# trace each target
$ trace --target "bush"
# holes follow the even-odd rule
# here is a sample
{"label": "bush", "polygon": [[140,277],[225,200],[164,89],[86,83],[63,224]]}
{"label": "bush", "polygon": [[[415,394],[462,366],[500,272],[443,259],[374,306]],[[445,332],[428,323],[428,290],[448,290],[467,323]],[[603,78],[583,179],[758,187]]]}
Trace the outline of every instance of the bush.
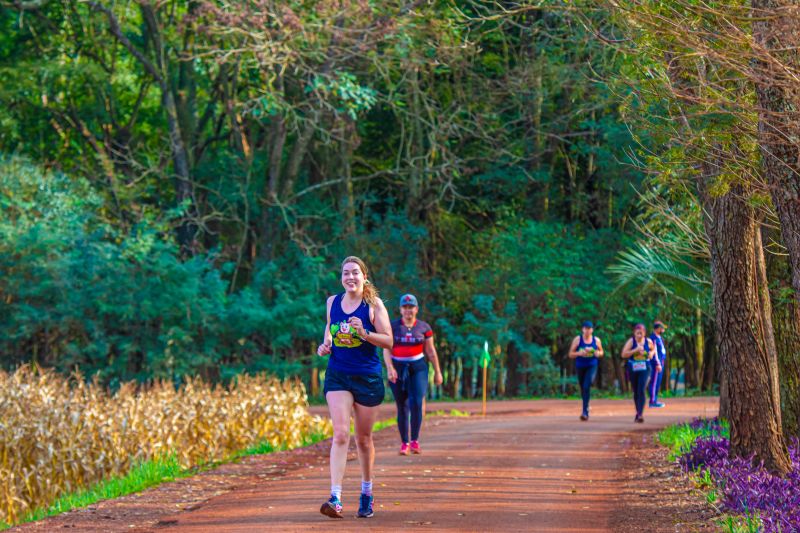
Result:
{"label": "bush", "polygon": [[697,419],[685,427],[694,433],[696,438],[688,451],[679,458],[679,463],[686,472],[705,472],[720,491],[720,503],[722,510],[733,513],[759,517],[766,532],[800,531],[800,444],[796,438],[789,447],[792,469],[786,477],[775,476],[761,465],[755,464],[751,458],[732,457],[729,453],[729,443],[726,427],[717,420]]}
{"label": "bush", "polygon": [[[217,264],[214,253],[183,259],[173,239],[169,222],[146,216],[124,232],[103,220],[103,202],[87,181],[44,171],[17,158],[0,160],[0,350],[8,367],[31,361],[69,372],[77,366],[88,375],[98,373],[102,381],[115,385],[124,380],[170,379],[179,383],[183,376],[198,374],[213,380],[231,378],[242,371],[269,370],[279,375],[296,375],[303,366],[297,349],[320,335],[319,319],[313,312],[319,301],[321,272],[312,260],[283,258],[278,261],[260,264],[247,287],[232,293],[224,274],[234,267],[229,264]],[[303,283],[294,283],[281,273],[300,270],[306,273]]]}

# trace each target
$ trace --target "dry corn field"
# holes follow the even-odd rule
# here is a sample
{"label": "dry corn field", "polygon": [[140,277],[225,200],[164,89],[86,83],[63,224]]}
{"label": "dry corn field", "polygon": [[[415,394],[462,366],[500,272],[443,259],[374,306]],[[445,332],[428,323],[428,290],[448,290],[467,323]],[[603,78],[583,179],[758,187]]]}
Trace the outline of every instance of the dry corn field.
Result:
{"label": "dry corn field", "polygon": [[200,380],[191,380],[177,390],[169,383],[158,383],[142,388],[128,383],[113,395],[96,383],[86,383],[80,379],[68,379],[55,373],[23,367],[13,373],[0,372],[0,519],[12,524],[33,508],[47,505],[63,494],[87,487],[107,477],[125,474],[133,463],[175,453],[184,467],[222,459],[234,452],[263,442],[276,446],[297,447],[307,435],[319,432],[331,434],[330,422],[308,414],[305,389],[299,381],[282,381],[264,376],[242,376],[228,387],[210,385]]}

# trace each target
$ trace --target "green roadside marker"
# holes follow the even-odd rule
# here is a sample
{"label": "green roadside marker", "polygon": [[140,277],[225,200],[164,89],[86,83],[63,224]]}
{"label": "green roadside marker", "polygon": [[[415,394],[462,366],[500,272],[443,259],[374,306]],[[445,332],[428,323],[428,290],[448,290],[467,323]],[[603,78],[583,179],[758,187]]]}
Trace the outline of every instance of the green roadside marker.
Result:
{"label": "green roadside marker", "polygon": [[488,341],[485,341],[484,348],[484,350],[481,356],[480,361],[481,365],[483,368],[487,368],[489,364],[491,358],[490,355],[488,348]]}

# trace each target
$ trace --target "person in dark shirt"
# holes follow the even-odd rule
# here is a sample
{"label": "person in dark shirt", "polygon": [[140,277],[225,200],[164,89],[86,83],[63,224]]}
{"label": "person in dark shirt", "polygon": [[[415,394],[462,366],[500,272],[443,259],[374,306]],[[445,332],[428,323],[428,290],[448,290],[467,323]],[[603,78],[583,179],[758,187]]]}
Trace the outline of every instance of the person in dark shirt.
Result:
{"label": "person in dark shirt", "polygon": [[388,313],[375,287],[368,279],[367,267],[361,259],[351,256],[342,261],[341,280],[345,292],[329,297],[327,301],[327,318],[323,343],[319,345],[317,352],[319,356],[329,356],[324,383],[324,391],[333,426],[333,436],[330,455],[331,497],[320,508],[321,513],[332,518],[343,518],[342,512],[341,495],[350,437],[350,419],[353,412],[356,443],[362,475],[360,503],[357,516],[363,518],[373,517],[372,473],[375,455],[372,437],[372,431],[385,391],[378,348],[392,348],[392,333]]}
{"label": "person in dark shirt", "polygon": [[634,422],[640,423],[644,422],[642,414],[644,409],[646,385],[650,374],[650,362],[655,355],[655,346],[646,336],[646,327],[640,323],[634,326],[633,335],[622,348],[621,357],[626,360],[627,369],[629,373],[634,396],[636,414]]}
{"label": "person in dark shirt", "polygon": [[384,349],[384,358],[387,369],[389,383],[397,406],[397,422],[401,440],[400,455],[421,454],[419,438],[423,417],[423,407],[428,385],[428,360],[432,363],[434,371],[434,383],[439,386],[443,380],[433,339],[433,331],[429,324],[416,318],[419,310],[417,298],[411,294],[401,296],[400,303],[401,318],[391,323],[394,338],[392,349]]}
{"label": "person in dark shirt", "polygon": [[653,331],[649,337],[655,346],[656,354],[651,363],[651,375],[648,389],[649,395],[649,408],[660,408],[666,405],[658,400],[658,395],[662,382],[663,372],[666,367],[666,350],[662,335],[667,327],[660,321],[655,321],[653,325]]}
{"label": "person in dark shirt", "polygon": [[594,327],[592,321],[583,321],[581,334],[573,339],[569,352],[569,357],[576,360],[575,365],[582,398],[582,412],[580,418],[583,422],[589,419],[589,413],[590,390],[598,369],[598,359],[604,355],[601,340],[593,335]]}

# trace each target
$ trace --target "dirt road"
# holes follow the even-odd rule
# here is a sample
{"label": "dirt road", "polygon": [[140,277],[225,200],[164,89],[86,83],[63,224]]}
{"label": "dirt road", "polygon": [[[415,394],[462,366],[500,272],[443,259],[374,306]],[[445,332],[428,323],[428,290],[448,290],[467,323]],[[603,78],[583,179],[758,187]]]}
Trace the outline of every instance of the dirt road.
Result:
{"label": "dirt road", "polygon": [[[435,418],[426,422],[422,437],[423,455],[405,457],[397,455],[398,441],[394,428],[376,434],[375,516],[370,519],[355,519],[360,478],[357,461],[349,461],[344,488],[345,520],[333,520],[318,514],[318,507],[328,497],[329,481],[325,446],[277,475],[251,475],[206,501],[174,514],[161,516],[148,524],[130,514],[119,520],[108,514],[102,530],[192,532],[319,531],[367,530],[372,531],[550,531],[569,532],[610,531],[610,518],[621,509],[623,457],[631,442],[658,427],[697,416],[714,416],[719,405],[716,398],[669,399],[667,408],[645,411],[646,424],[633,424],[633,401],[594,400],[590,422],[579,422],[579,402],[560,400],[494,402],[487,417]],[[90,523],[78,516],[75,522],[50,522],[42,525],[94,530]],[[462,403],[454,405],[432,404],[429,410],[457,408],[476,412],[478,405]],[[258,460],[264,473],[275,467],[267,455]],[[110,513],[99,505],[95,513]],[[40,530],[35,526],[24,529]]]}

